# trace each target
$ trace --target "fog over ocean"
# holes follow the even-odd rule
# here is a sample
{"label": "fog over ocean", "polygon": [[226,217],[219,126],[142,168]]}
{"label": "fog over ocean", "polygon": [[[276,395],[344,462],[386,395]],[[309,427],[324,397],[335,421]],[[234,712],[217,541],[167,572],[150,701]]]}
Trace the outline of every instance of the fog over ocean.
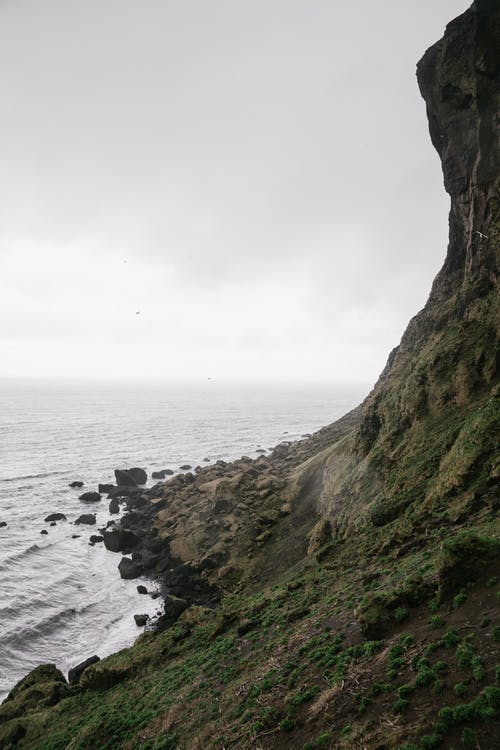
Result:
{"label": "fog over ocean", "polygon": [[[196,465],[220,459],[231,460],[245,454],[257,458],[259,448],[268,449],[283,440],[293,440],[337,419],[361,401],[369,386],[245,386],[209,381],[201,385],[179,385],[38,381],[24,382],[0,381],[0,520],[8,525],[0,529],[0,701],[15,683],[38,663],[53,662],[64,671],[95,653],[102,657],[130,644],[142,630],[135,625],[133,614],[158,612],[161,600],[138,594],[135,586],[142,581],[121,581],[117,566],[122,556],[106,551],[101,543],[89,547],[88,538],[110,519],[106,497],[98,504],[85,504],[77,498],[84,490],[96,490],[98,482],[114,482],[113,469],[140,465],[149,472],[166,468],[178,471],[182,464]],[[98,511],[96,526],[73,525],[79,514]],[[52,527],[43,520],[50,512],[63,512],[68,519]],[[72,489],[67,485],[74,480],[84,481],[84,489]]]}

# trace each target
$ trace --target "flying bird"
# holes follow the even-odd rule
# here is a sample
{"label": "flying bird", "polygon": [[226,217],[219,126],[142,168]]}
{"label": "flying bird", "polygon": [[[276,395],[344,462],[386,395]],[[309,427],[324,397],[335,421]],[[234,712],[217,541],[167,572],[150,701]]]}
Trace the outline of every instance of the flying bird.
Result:
{"label": "flying bird", "polygon": [[475,230],[475,233],[480,236],[480,238],[488,239],[489,237],[479,231]]}

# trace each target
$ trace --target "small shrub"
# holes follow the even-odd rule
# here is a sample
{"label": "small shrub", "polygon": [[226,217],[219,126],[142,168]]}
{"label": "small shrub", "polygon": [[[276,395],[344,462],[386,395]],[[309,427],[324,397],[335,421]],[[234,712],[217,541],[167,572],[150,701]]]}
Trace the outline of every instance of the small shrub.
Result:
{"label": "small shrub", "polygon": [[402,698],[398,698],[393,704],[392,709],[394,713],[399,714],[403,713],[406,708],[408,707],[409,703],[409,701]]}
{"label": "small shrub", "polygon": [[429,622],[432,629],[438,629],[444,626],[445,622],[441,616],[439,615],[434,615],[430,618]]}
{"label": "small shrub", "polygon": [[406,607],[397,607],[394,611],[393,616],[396,622],[401,622],[405,620],[409,617],[410,612],[409,611]]}
{"label": "small shrub", "polygon": [[280,730],[287,733],[292,731],[295,727],[295,722],[291,719],[286,718],[288,719],[283,719],[280,723]]}
{"label": "small shrub", "polygon": [[470,728],[468,727],[463,730],[462,734],[461,739],[462,744],[466,747],[474,747],[476,744],[476,733]]}
{"label": "small shrub", "polygon": [[453,690],[454,694],[458,697],[463,697],[467,692],[467,687],[464,682],[459,682],[454,685]]}
{"label": "small shrub", "polygon": [[495,641],[500,642],[500,626],[495,626],[492,631],[492,634]]}
{"label": "small shrub", "polygon": [[467,599],[467,598],[466,594],[462,591],[461,590],[453,599],[453,609],[455,610],[459,608],[462,604],[464,604]]}

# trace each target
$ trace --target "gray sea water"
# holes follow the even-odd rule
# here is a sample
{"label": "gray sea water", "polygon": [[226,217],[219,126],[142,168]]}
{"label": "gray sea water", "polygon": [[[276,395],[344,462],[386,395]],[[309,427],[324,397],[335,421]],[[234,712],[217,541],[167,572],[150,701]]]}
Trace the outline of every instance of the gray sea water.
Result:
{"label": "gray sea water", "polygon": [[[120,558],[99,545],[89,546],[89,537],[110,519],[106,498],[98,505],[96,526],[73,525],[80,513],[96,511],[77,499],[84,490],[96,490],[98,482],[114,482],[113,469],[140,465],[149,472],[168,467],[177,472],[182,464],[200,465],[207,456],[211,461],[236,459],[244,454],[257,457],[259,448],[268,449],[284,439],[294,440],[342,416],[366,395],[368,387],[258,386],[226,385],[212,381],[199,385],[182,386],[150,384],[0,381],[0,520],[8,524],[0,530],[0,700],[20,678],[39,663],[52,662],[64,671],[96,652],[101,657],[133,643],[140,631],[133,618],[134,613],[156,614],[159,601],[137,593],[137,581],[121,581],[117,568]],[[52,527],[44,521],[46,514],[62,511],[68,519]],[[71,480],[83,480],[85,487],[80,490],[68,487]]]}

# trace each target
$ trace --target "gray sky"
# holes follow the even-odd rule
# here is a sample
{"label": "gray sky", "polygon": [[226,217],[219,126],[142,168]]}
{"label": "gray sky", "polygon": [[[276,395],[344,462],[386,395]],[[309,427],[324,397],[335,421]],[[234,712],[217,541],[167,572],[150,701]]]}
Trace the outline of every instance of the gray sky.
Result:
{"label": "gray sky", "polygon": [[411,317],[422,307],[446,252],[448,201],[444,193],[439,162],[428,137],[425,107],[418,93],[414,66],[427,47],[441,36],[446,23],[469,6],[465,0],[361,0],[353,4],[335,0],[0,0],[0,376],[49,376],[338,381],[374,381]]}

